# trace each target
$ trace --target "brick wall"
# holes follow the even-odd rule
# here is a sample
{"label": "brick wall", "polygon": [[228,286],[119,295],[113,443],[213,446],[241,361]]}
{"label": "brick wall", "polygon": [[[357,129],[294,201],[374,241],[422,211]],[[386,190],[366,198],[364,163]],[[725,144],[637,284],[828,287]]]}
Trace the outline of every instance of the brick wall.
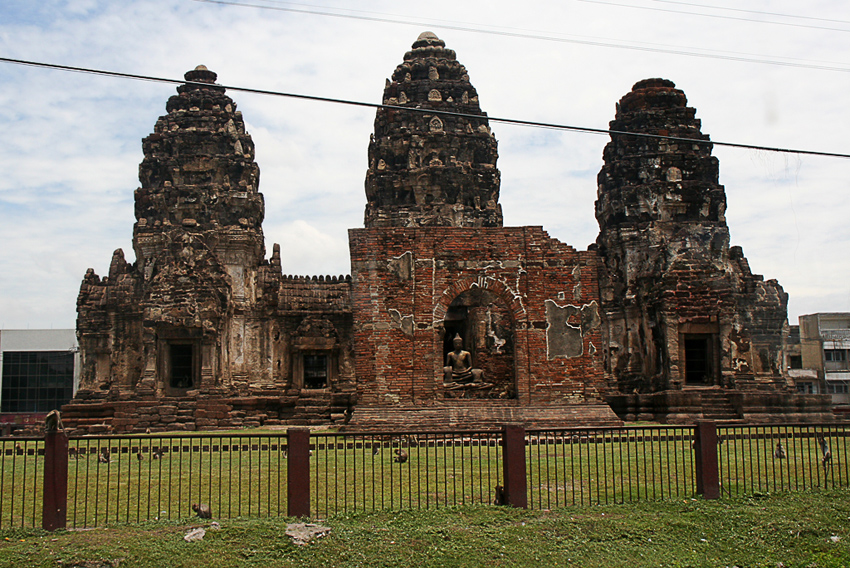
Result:
{"label": "brick wall", "polygon": [[[446,331],[453,323],[445,321],[458,297],[479,294],[511,323],[509,347],[501,356],[494,345],[489,346],[490,359],[512,360],[509,367],[492,362],[491,369],[505,369],[509,377],[486,377],[486,381],[511,382],[515,391],[505,398],[515,397],[520,404],[575,403],[596,399],[602,380],[600,321],[598,307],[597,258],[594,252],[580,252],[548,236],[540,227],[466,229],[433,227],[422,229],[401,228],[351,229],[349,235],[352,264],[352,295],[358,403],[373,405],[427,405],[447,399],[442,377]],[[506,338],[486,338],[489,331],[485,329],[483,345]],[[472,362],[477,367],[488,357],[480,356]],[[476,346],[466,343],[464,348],[473,352]],[[566,336],[567,352],[560,348]],[[468,313],[481,313],[480,305]],[[491,322],[478,322],[482,328]]]}

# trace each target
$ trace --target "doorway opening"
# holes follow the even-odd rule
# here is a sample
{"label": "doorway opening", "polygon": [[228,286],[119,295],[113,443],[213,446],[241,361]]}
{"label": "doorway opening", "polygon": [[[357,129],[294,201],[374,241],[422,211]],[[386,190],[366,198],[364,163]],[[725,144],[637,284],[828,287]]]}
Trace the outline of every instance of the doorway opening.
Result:
{"label": "doorway opening", "polygon": [[714,343],[716,337],[712,334],[684,334],[684,352],[685,384],[690,385],[713,385],[715,381],[716,368]]}
{"label": "doorway opening", "polygon": [[188,389],[193,387],[194,383],[194,348],[193,344],[174,343],[170,345],[170,386],[173,388]]}

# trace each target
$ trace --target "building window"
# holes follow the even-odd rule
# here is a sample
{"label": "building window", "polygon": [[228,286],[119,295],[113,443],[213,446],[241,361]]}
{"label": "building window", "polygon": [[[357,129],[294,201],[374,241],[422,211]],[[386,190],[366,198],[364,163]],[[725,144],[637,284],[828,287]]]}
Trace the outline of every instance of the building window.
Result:
{"label": "building window", "polygon": [[2,392],[2,412],[48,412],[69,402],[73,395],[74,373],[74,353],[65,351],[46,351],[42,352],[3,352]]}
{"label": "building window", "polygon": [[850,369],[850,365],[848,363],[847,350],[841,349],[825,349],[824,354],[825,368],[827,371],[842,370]]}
{"label": "building window", "polygon": [[846,354],[845,350],[841,349],[828,349],[824,351],[825,360],[829,362],[837,362],[846,360]]}
{"label": "building window", "polygon": [[850,393],[850,385],[845,381],[827,381],[826,388],[827,394],[846,394]]}
{"label": "building window", "polygon": [[819,394],[816,385],[812,382],[797,382],[796,384],[797,392],[801,394]]}
{"label": "building window", "polygon": [[305,354],[303,357],[303,367],[304,389],[323,389],[328,387],[328,357],[324,354]]}
{"label": "building window", "polygon": [[790,369],[803,369],[802,360],[802,355],[790,355],[788,358],[788,365]]}

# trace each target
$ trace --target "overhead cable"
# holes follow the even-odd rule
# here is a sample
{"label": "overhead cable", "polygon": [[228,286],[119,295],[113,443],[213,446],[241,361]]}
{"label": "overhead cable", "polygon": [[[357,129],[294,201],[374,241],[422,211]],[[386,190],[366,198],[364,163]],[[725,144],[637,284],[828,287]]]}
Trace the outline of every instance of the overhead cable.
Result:
{"label": "overhead cable", "polygon": [[798,19],[814,21],[819,21],[842,24],[846,24],[850,25],[850,21],[831,18],[822,18],[816,17],[782,13],[764,11],[747,9],[716,6],[673,0],[652,0],[653,2],[682,5],[712,9],[722,11],[728,11],[753,14],[774,16],[792,19]]}
{"label": "overhead cable", "polygon": [[[619,135],[719,146],[773,152],[843,158],[850,158],[850,154],[844,153],[785,148],[739,143],[714,141],[655,134],[622,131],[509,118],[455,112],[366,102],[327,97],[219,84],[215,86],[232,91],[345,105],[423,114],[458,117],[513,125],[615,136]],[[119,78],[171,84],[184,84],[209,87],[210,83],[198,82],[87,68],[0,57],[0,62],[49,69]]]}
{"label": "overhead cable", "polygon": [[721,19],[759,23],[820,30],[841,32],[848,33],[850,29],[829,27],[797,23],[757,19],[715,14],[711,14],[699,12],[694,12],[647,6],[642,6],[602,0],[578,0],[582,2],[628,8],[655,11]]}
{"label": "overhead cable", "polygon": [[288,7],[277,5],[269,5],[223,0],[192,0],[202,3],[270,10],[376,22],[409,25],[465,32],[545,41],[655,53],[659,53],[721,60],[838,72],[850,73],[850,67],[834,65],[807,63],[791,58],[787,61],[763,58],[746,54],[723,54],[723,52],[701,52],[696,50],[701,48],[655,47],[651,44],[641,45],[571,37],[547,35],[516,30],[502,30],[481,28],[455,24],[430,21],[426,22],[406,19],[395,19],[390,17],[349,14],[312,9]]}

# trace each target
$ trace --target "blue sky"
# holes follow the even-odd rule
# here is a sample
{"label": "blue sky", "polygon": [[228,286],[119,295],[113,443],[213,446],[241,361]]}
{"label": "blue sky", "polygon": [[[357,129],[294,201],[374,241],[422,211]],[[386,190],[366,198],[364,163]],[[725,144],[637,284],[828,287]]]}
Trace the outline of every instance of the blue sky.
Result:
{"label": "blue sky", "polygon": [[[498,1],[361,2],[256,0],[252,4],[370,18],[354,19],[185,0],[4,1],[0,6],[0,56],[178,79],[200,63],[217,72],[221,84],[379,102],[385,82],[419,33],[430,28],[458,53],[489,115],[602,128],[614,117],[615,103],[643,77],[665,77],[681,87],[713,140],[850,153],[844,130],[850,122],[850,6],[840,1],[752,1],[742,5],[730,2],[637,0],[508,2]],[[142,138],[151,132],[175,86],[0,64],[0,328],[73,328],[76,296],[86,267],[106,274],[113,249],[121,248],[132,261],[133,190],[137,187]],[[347,229],[362,226],[367,148],[374,110],[232,92],[255,142],[266,204],[266,249],[280,242],[285,274],[348,274]],[[789,317],[820,311],[850,311],[850,160],[715,148],[728,201],[727,217],[733,244],[742,245],[753,271],[778,280],[790,295]],[[501,198],[506,225],[542,225],[551,235],[581,250],[594,241],[598,230],[594,216],[596,181],[607,137],[493,124],[500,150]],[[709,58],[627,49],[613,45],[710,54]],[[800,64],[804,67],[724,60],[720,56]],[[550,40],[468,31],[457,27],[546,37]]]}

